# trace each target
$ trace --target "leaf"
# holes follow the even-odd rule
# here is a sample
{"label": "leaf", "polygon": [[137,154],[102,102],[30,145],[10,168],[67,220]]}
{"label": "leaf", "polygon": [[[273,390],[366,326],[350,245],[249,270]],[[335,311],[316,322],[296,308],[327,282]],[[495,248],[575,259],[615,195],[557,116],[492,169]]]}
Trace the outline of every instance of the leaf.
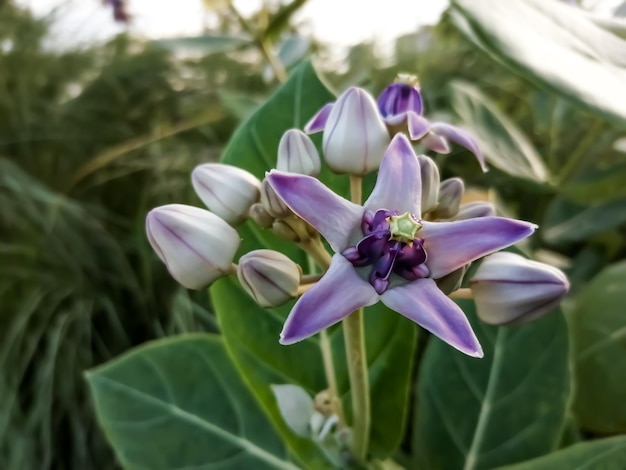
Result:
{"label": "leaf", "polygon": [[[311,468],[325,468],[326,460],[312,442],[299,438],[287,428],[283,421],[270,388],[271,384],[292,384],[300,386],[313,395],[327,388],[318,336],[290,346],[283,346],[278,343],[279,333],[292,304],[276,309],[263,309],[257,306],[233,279],[223,279],[212,286],[211,294],[222,332],[232,357],[253,392],[297,457]],[[403,436],[409,389],[409,380],[416,340],[416,332],[413,324],[399,315],[388,310],[381,305],[366,309],[366,336],[370,374],[372,417],[371,451],[374,456],[382,458],[389,456],[399,445]],[[297,67],[283,86],[237,130],[223,156],[224,162],[242,167],[262,178],[265,172],[275,166],[278,143],[284,131],[290,128],[300,128],[325,104],[335,99],[318,78],[309,61]],[[249,223],[239,228],[242,239],[242,253],[265,246],[287,254],[306,268],[309,263],[298,248]],[[339,391],[343,395],[344,409],[350,417],[349,388],[342,331],[340,327],[331,329],[330,335]],[[325,166],[319,176],[322,181],[337,192],[346,195],[349,186],[347,177],[333,174]]]}
{"label": "leaf", "polygon": [[622,163],[605,168],[599,169],[591,169],[579,179],[564,186],[560,190],[569,200],[585,205],[610,201],[619,198],[626,198],[626,165]]}
{"label": "leaf", "polygon": [[555,1],[533,0],[485,0],[478,2],[471,0],[453,0],[452,5],[452,18],[456,25],[469,39],[496,59],[527,79],[623,127],[626,125],[626,96],[623,92],[623,85],[626,80],[626,41],[605,30],[580,10]]}
{"label": "leaf", "polygon": [[515,327],[497,327],[484,324],[476,319],[474,302],[465,300],[458,302],[468,316],[485,352],[484,359],[476,359],[465,356],[440,341],[432,341],[428,346],[419,371],[417,403],[414,431],[414,454],[418,460],[416,467],[427,469],[451,468],[476,469],[488,469],[543,455],[553,450],[559,443],[570,393],[570,377],[568,361],[568,336],[565,322],[560,312],[556,311],[532,323]]}
{"label": "leaf", "polygon": [[152,41],[152,44],[177,52],[191,52],[200,53],[204,55],[219,53],[232,51],[250,45],[252,42],[250,38],[243,36],[219,35],[204,35],[200,36],[171,38]]}
{"label": "leaf", "polygon": [[496,105],[492,102],[477,88],[468,83],[456,81],[451,86],[452,105],[466,127],[472,130],[480,142],[480,146],[489,162],[509,175],[523,178],[538,182],[546,182],[549,177],[548,171],[533,145],[516,125],[502,113],[498,109]]}
{"label": "leaf", "polygon": [[622,470],[626,461],[626,436],[615,437],[579,443],[549,455],[511,466],[502,467],[498,470],[580,470],[585,469]]}
{"label": "leaf", "polygon": [[232,365],[220,337],[197,334],[156,341],[140,347],[102,366],[87,372],[87,379],[93,395],[98,420],[115,450],[119,460],[126,469],[148,469],[153,470],[178,468],[233,469],[247,468],[295,470],[299,468],[287,461],[284,446]]}
{"label": "leaf", "polygon": [[620,198],[604,203],[588,207],[582,207],[578,205],[570,204],[556,197],[551,203],[542,226],[541,235],[546,242],[553,244],[558,244],[566,242],[579,242],[617,227],[626,222],[626,198]]}
{"label": "leaf", "polygon": [[576,387],[574,410],[582,427],[600,433],[611,433],[626,432],[626,403],[624,399],[624,385],[626,381],[626,317],[623,312],[626,301],[626,262],[621,262],[607,267],[592,280],[580,294],[570,317],[575,347],[574,356]]}

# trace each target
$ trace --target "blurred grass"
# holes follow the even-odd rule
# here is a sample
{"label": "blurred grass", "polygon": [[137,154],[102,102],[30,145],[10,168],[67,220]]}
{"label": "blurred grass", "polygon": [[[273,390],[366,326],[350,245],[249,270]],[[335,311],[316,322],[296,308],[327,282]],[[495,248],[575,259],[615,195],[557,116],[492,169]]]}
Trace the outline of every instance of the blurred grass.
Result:
{"label": "blurred grass", "polygon": [[172,202],[199,204],[189,185],[189,172],[197,162],[215,160],[239,119],[222,106],[217,88],[254,95],[265,93],[266,86],[255,71],[259,64],[239,62],[222,53],[195,62],[171,58],[168,52],[121,35],[109,43],[83,50],[55,51],[46,45],[49,20],[37,19],[11,2],[0,3],[0,144],[0,437],[0,469],[110,469],[119,467],[95,422],[82,372],[146,340],[183,332],[217,330],[205,292],[189,293],[175,284],[147,244],[143,227],[145,214],[152,206]]}

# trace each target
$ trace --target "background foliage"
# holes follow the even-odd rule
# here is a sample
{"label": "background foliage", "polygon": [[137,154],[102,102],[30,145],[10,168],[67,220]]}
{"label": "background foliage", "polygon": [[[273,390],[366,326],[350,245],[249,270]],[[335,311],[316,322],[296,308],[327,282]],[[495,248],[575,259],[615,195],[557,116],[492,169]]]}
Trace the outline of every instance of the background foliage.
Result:
{"label": "background foliage", "polygon": [[[311,51],[317,52],[320,69],[329,68],[325,46],[300,39],[291,17],[304,2],[271,4],[243,23],[232,10],[220,10],[221,27],[200,37],[150,43],[121,35],[102,45],[58,51],[46,46],[49,23],[8,1],[0,4],[0,254],[0,437],[0,467],[8,469],[47,468],[113,469],[132,461],[108,414],[104,385],[132,373],[140,354],[133,352],[89,374],[102,425],[118,457],[98,427],[83,371],[118,357],[134,346],[179,333],[208,332],[220,334],[205,340],[193,335],[188,344],[199,350],[212,349],[223,361],[197,367],[215,367],[258,422],[272,421],[264,442],[253,441],[289,468],[294,458],[309,459],[305,444],[289,436],[290,458],[275,436],[288,437],[267,387],[276,374],[285,375],[313,393],[319,388],[320,370],[299,368],[296,356],[319,353],[308,341],[283,356],[284,366],[268,371],[242,345],[273,355],[278,344],[262,345],[244,337],[246,320],[230,314],[267,315],[257,327],[275,330],[286,309],[269,315],[252,307],[228,279],[215,286],[213,306],[204,292],[186,292],[173,282],[146,242],[142,223],[149,208],[172,201],[200,205],[189,184],[189,172],[197,163],[224,158],[237,165],[253,156],[232,153],[250,129],[250,120],[239,132],[239,138],[225,150],[230,135],[270,96],[278,104],[277,83],[258,44],[273,48],[287,70],[304,73],[297,63]],[[403,357],[398,411],[409,425],[388,439],[374,437],[374,454],[382,459],[390,455],[408,468],[439,468],[432,455],[469,468],[488,468],[535,459],[509,468],[571,468],[571,461],[619,469],[626,460],[624,436],[608,437],[626,432],[625,291],[626,217],[625,110],[620,86],[624,77],[624,26],[556,2],[529,0],[472,2],[456,0],[438,25],[397,39],[392,57],[382,57],[372,44],[359,44],[347,52],[345,73],[325,72],[322,85],[309,66],[306,77],[321,103],[348,84],[358,84],[378,93],[399,71],[419,74],[428,115],[438,115],[471,129],[479,139],[493,170],[483,176],[467,152],[457,149],[438,160],[444,177],[461,175],[469,186],[489,195],[503,213],[539,223],[541,228],[524,251],[566,269],[573,289],[564,306],[566,325],[559,313],[518,330],[478,327],[479,335],[513,351],[480,364],[453,355],[447,347],[421,333],[415,350],[415,330],[388,323],[370,330],[380,332],[379,345],[398,328],[406,337],[390,348],[391,358]],[[529,383],[534,386],[522,394],[527,416],[547,416],[543,438],[511,453],[502,450],[527,432],[519,422],[504,422],[482,418],[487,397],[504,410],[517,407],[516,393]],[[302,125],[315,106],[313,102],[294,121],[268,127],[267,155],[273,155],[283,126]],[[167,338],[140,351],[157,356],[180,340]],[[375,376],[386,377],[384,368],[373,370],[374,395],[384,400],[388,393]],[[453,441],[465,454],[436,452]],[[188,360],[174,355],[163,367],[175,368]],[[563,60],[554,64],[541,55],[551,51]],[[252,169],[260,174],[272,163],[265,161]],[[334,336],[336,351],[342,351],[340,334]],[[207,422],[223,419],[208,412]],[[541,404],[550,397],[550,414]],[[377,427],[389,425],[381,414]],[[249,241],[258,235],[245,228]],[[534,35],[521,25],[537,27]]]}

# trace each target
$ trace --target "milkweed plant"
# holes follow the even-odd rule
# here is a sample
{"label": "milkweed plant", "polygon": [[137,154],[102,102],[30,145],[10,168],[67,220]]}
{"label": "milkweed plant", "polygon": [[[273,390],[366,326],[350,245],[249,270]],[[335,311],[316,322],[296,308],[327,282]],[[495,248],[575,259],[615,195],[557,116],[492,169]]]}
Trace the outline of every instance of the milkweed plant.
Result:
{"label": "milkweed plant", "polygon": [[[351,87],[310,115],[303,126],[283,129],[277,142],[253,128],[264,117],[254,116],[244,126],[257,146],[276,149],[270,165],[237,156],[253,168],[226,161],[199,165],[191,174],[192,185],[204,208],[173,203],[152,209],[146,216],[146,238],[173,278],[189,290],[211,287],[225,341],[217,337],[222,353],[202,352],[210,373],[194,365],[198,357],[178,360],[179,352],[147,357],[142,364],[153,372],[136,393],[147,395],[142,406],[118,405],[127,412],[104,426],[114,442],[121,426],[134,427],[133,443],[117,454],[128,468],[175,468],[160,454],[170,446],[184,455],[185,468],[217,468],[210,465],[223,460],[225,468],[416,468],[395,455],[405,436],[408,415],[423,408],[408,405],[410,382],[418,380],[417,390],[442,395],[440,400],[417,396],[434,413],[437,407],[475,405],[445,405],[445,388],[458,386],[424,374],[427,367],[446,375],[450,367],[466,368],[463,388],[474,389],[484,371],[480,361],[493,365],[506,353],[500,329],[513,337],[534,321],[554,312],[569,289],[568,279],[558,268],[527,258],[517,247],[539,228],[532,222],[503,216],[491,201],[467,201],[463,179],[456,177],[442,179],[437,159],[458,145],[457,158],[475,158],[475,172],[489,171],[478,142],[468,130],[426,118],[422,94],[416,77],[401,75],[376,98],[364,89]],[[467,469],[485,456],[475,435],[463,449]],[[444,422],[450,433],[465,441],[466,422]],[[482,407],[499,405],[485,400],[497,385],[473,391]],[[428,427],[413,426],[415,453],[424,452],[418,433],[429,433]],[[434,348],[451,360],[418,362]],[[301,112],[296,107],[279,109],[282,121],[297,122],[290,113]],[[231,364],[227,374],[213,364],[219,355]],[[151,435],[152,457],[138,449]],[[252,312],[237,320],[237,331],[232,330],[238,308]],[[203,343],[200,337],[188,339],[187,348]],[[481,408],[477,427],[484,426],[485,409]],[[506,346],[523,352],[523,341]],[[196,450],[192,440],[200,439],[203,452]],[[518,432],[528,425],[520,415]],[[210,391],[223,386],[223,396]],[[429,384],[436,383],[443,389],[433,391]],[[449,419],[439,410],[439,422]],[[243,394],[252,398],[236,404]],[[181,377],[172,380],[172,367]],[[291,79],[282,88],[293,89]],[[118,404],[131,398],[117,397]]]}

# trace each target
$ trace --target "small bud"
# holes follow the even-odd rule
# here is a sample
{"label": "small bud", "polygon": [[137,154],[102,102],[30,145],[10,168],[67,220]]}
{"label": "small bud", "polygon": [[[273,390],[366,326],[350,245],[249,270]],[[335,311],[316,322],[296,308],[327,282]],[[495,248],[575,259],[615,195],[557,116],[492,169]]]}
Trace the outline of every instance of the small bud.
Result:
{"label": "small bud", "polygon": [[249,252],[240,258],[237,273],[239,281],[244,288],[261,307],[275,307],[283,304],[296,296],[300,282],[301,272],[299,266],[286,256],[281,253],[271,250],[262,249]]}
{"label": "small bud", "polygon": [[518,324],[532,320],[556,308],[569,289],[569,283],[564,273],[558,269],[543,263],[529,260],[519,255],[508,252],[499,252],[488,256],[484,259],[470,280],[470,285],[476,305],[479,318],[483,321],[490,324]]}
{"label": "small bud", "polygon": [[272,227],[272,231],[281,237],[287,240],[297,243],[301,242],[302,238],[286,221],[281,219],[278,219],[273,222]]}
{"label": "small bud", "polygon": [[420,165],[420,169],[422,185],[422,196],[421,205],[422,213],[424,214],[436,208],[439,199],[440,175],[438,168],[433,159],[424,155],[419,155],[418,158]]}
{"label": "small bud", "polygon": [[325,159],[331,169],[338,173],[347,173],[355,175],[362,175],[378,169],[384,153],[390,141],[387,129],[379,114],[374,99],[363,89],[352,87],[344,92],[333,106],[328,117],[323,134],[323,145]]}
{"label": "small bud", "polygon": [[197,194],[204,204],[212,211],[230,224],[238,224],[247,218],[250,207],[259,200],[261,182],[250,173],[240,168],[230,165],[218,163],[208,163],[196,167],[192,173],[192,184]]}
{"label": "small bud", "polygon": [[298,129],[290,129],[284,133],[279,143],[278,149],[277,170],[313,176],[319,175],[321,164],[319,154],[314,144],[308,135]]}
{"label": "small bud", "polygon": [[483,201],[476,201],[461,205],[458,212],[451,220],[457,221],[481,217],[487,217],[496,215],[496,210],[493,204]]}
{"label": "small bud", "polygon": [[270,385],[276,400],[280,413],[288,427],[298,435],[302,437],[309,437],[311,434],[311,419],[314,414],[314,404],[313,400],[304,389],[296,385],[286,384],[282,385]]}
{"label": "small bud", "polygon": [[260,197],[261,203],[269,215],[278,219],[286,217],[294,213],[291,210],[276,193],[267,179],[264,179],[261,185],[261,195]]}
{"label": "small bud", "polygon": [[440,186],[439,193],[439,199],[438,204],[433,214],[434,217],[443,219],[447,219],[455,216],[458,212],[460,207],[460,203],[463,196],[464,188],[464,182],[459,178],[450,178],[443,181]]}
{"label": "small bud", "polygon": [[191,289],[199,289],[207,286],[220,277],[229,274],[232,268],[232,261],[239,246],[240,240],[238,233],[220,217],[204,209],[178,204],[173,204],[155,208],[149,212],[146,218],[146,230],[149,241],[154,250],[167,267],[172,277],[185,287]]}
{"label": "small bud", "polygon": [[260,203],[256,203],[251,206],[249,213],[249,217],[257,223],[260,227],[265,228],[270,228],[274,222],[275,218],[268,213],[264,206]]}

